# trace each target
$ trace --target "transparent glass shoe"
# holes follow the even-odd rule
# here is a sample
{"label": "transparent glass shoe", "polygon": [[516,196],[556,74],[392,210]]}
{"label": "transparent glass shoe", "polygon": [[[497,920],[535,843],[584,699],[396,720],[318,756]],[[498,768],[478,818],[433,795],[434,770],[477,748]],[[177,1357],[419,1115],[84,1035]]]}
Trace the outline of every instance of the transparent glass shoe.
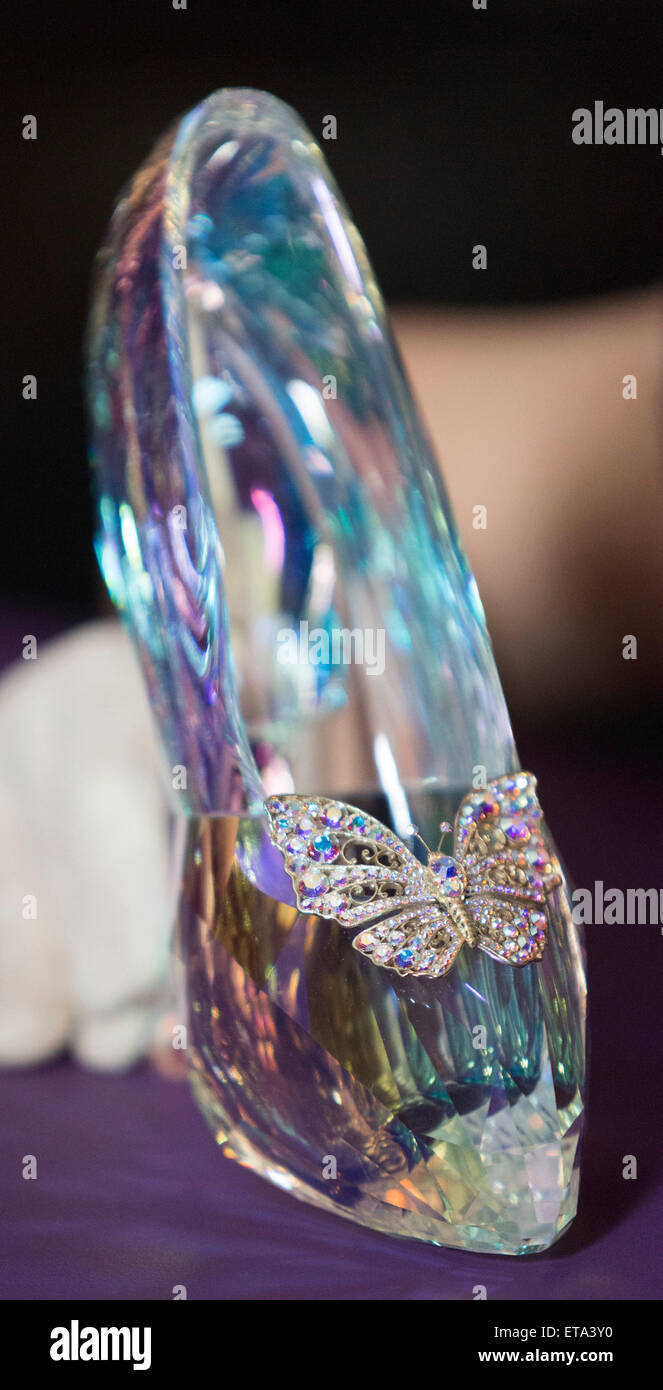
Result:
{"label": "transparent glass shoe", "polygon": [[468,790],[519,767],[478,593],[451,516],[438,469],[406,384],[366,253],[316,144],[291,109],[264,93],[230,89],[211,96],[162,140],[119,202],[100,258],[89,337],[92,458],[99,509],[98,555],[108,588],[133,636],[161,734],[174,795],[188,823],[179,918],[179,943],[187,963],[189,1047],[194,1090],[222,1151],[304,1200],[385,1232],[461,1248],[517,1254],[547,1249],[575,1215],[583,1106],[585,990],[581,949],[564,881],[550,900],[547,945],[541,960],[515,969],[467,946],[444,978],[404,977],[361,956],[340,924],[300,909],[265,815],[265,795],[286,792],[335,797],[375,815],[412,848],[411,823],[431,845]]}

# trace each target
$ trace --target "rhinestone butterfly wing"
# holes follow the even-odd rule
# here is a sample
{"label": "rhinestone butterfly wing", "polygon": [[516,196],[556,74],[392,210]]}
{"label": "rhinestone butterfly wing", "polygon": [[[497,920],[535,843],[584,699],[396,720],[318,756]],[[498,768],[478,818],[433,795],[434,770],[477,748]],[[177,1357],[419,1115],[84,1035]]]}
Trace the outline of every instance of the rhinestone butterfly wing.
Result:
{"label": "rhinestone butterfly wing", "polygon": [[496,779],[484,791],[467,796],[460,805],[454,826],[454,852],[464,884],[463,907],[476,934],[476,945],[495,959],[519,966],[541,958],[545,947],[548,918],[547,896],[563,882],[560,867],[550,847],[533,774],[525,772]]}
{"label": "rhinestone butterfly wing", "polygon": [[282,852],[300,910],[336,920],[347,929],[370,923],[370,930],[357,934],[352,945],[375,962],[408,974],[436,976],[446,972],[464,942],[438,899],[439,886],[430,870],[419,862],[401,841],[382,824],[359,809],[337,801],[291,795],[269,798],[266,803],[273,840]]}
{"label": "rhinestone butterfly wing", "polygon": [[[454,859],[434,855],[425,867],[389,829],[357,808],[330,799],[293,796],[270,797],[266,803],[272,838],[282,852],[300,910],[336,920],[345,928],[367,927],[356,935],[352,945],[374,962],[404,974],[433,977],[447,973],[466,939],[499,960],[518,966],[540,957],[545,943],[545,896],[560,880],[558,869],[547,850],[534,778],[525,773],[495,780],[484,792],[465,797],[456,816]],[[446,865],[447,887],[430,867]]]}

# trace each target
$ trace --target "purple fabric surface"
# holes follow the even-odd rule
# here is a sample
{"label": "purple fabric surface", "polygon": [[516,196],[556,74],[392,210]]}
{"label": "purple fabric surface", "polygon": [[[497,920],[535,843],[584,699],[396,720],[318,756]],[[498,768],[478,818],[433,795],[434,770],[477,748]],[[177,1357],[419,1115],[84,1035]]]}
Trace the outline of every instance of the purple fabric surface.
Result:
{"label": "purple fabric surface", "polygon": [[[171,1299],[174,1285],[184,1284],[191,1299],[471,1299],[474,1284],[485,1284],[489,1299],[652,1298],[660,1275],[663,1192],[648,1180],[655,1147],[632,1130],[627,1144],[617,1123],[608,1124],[594,1103],[580,1217],[571,1233],[548,1255],[517,1259],[451,1252],[384,1237],[303,1205],[220,1156],[185,1087],[166,1082],[147,1070],[122,1078],[96,1078],[63,1064],[35,1072],[2,1077],[0,1095],[5,1124],[2,1143],[3,1226],[0,1295],[3,1299]],[[623,1183],[620,1159],[625,1150],[639,1152],[644,1172],[639,1182]],[[38,1179],[32,1182],[21,1177],[22,1158],[29,1153],[38,1159]]]}
{"label": "purple fabric surface", "polygon": [[[570,1232],[548,1254],[518,1259],[453,1252],[381,1236],[306,1206],[221,1157],[185,1086],[167,1082],[148,1068],[120,1078],[86,1074],[65,1061],[36,1070],[0,1074],[0,1296],[4,1299],[170,1299],[175,1284],[185,1284],[190,1299],[471,1299],[475,1284],[486,1285],[488,1299],[655,1299],[663,1294],[663,1033],[660,1024],[663,935],[654,925],[588,928],[592,1075],[579,1216]],[[548,817],[578,887],[657,887],[661,881],[660,851],[651,829],[660,798],[659,739],[594,729],[587,733],[518,737],[522,763],[536,770]],[[1,648],[5,660],[15,657],[23,632],[45,630],[18,615]],[[630,1153],[638,1159],[637,1181],[622,1179],[623,1157]],[[22,1178],[22,1160],[29,1153],[38,1159],[37,1181]]]}

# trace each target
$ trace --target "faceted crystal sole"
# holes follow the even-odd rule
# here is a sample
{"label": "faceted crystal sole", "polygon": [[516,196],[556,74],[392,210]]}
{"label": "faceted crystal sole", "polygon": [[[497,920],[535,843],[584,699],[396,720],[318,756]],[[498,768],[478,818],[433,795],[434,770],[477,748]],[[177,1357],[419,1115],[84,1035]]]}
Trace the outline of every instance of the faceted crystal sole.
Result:
{"label": "faceted crystal sole", "polygon": [[471,1223],[454,1225],[452,1218],[446,1220],[431,1212],[427,1213],[423,1204],[417,1207],[408,1193],[400,1184],[391,1183],[381,1198],[355,1186],[326,1182],[325,1187],[334,1189],[333,1195],[293,1175],[289,1166],[276,1163],[272,1155],[263,1152],[247,1138],[246,1133],[232,1126],[219,1101],[219,1095],[204,1073],[204,1061],[197,1055],[192,1064],[192,1087],[195,1099],[207,1121],[224,1156],[250,1169],[262,1178],[301,1201],[379,1232],[405,1239],[414,1239],[442,1247],[508,1255],[536,1254],[546,1250],[559,1239],[574,1218],[577,1202],[578,1170],[574,1172],[566,1210],[561,1210],[556,1225],[543,1225],[537,1234],[521,1238],[515,1221],[511,1233],[506,1226],[491,1231]]}

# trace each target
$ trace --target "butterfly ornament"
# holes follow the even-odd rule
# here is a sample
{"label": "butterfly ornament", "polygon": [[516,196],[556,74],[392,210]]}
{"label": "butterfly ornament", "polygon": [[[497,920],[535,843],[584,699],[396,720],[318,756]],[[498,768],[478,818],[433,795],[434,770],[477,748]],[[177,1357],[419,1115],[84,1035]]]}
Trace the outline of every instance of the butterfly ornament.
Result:
{"label": "butterfly ornament", "polygon": [[[494,779],[483,791],[468,794],[460,804],[453,829],[453,856],[428,850],[425,866],[386,826],[355,807],[328,798],[287,795],[269,797],[266,802],[271,838],[282,854],[301,911],[337,921],[343,928],[364,928],[354,936],[353,947],[376,964],[406,975],[434,978],[446,974],[464,945],[482,950],[497,961],[520,967],[541,958],[546,940],[548,895],[561,883],[561,870],[547,843],[534,776],[525,772]],[[451,824],[441,824],[442,835],[452,832]]]}

